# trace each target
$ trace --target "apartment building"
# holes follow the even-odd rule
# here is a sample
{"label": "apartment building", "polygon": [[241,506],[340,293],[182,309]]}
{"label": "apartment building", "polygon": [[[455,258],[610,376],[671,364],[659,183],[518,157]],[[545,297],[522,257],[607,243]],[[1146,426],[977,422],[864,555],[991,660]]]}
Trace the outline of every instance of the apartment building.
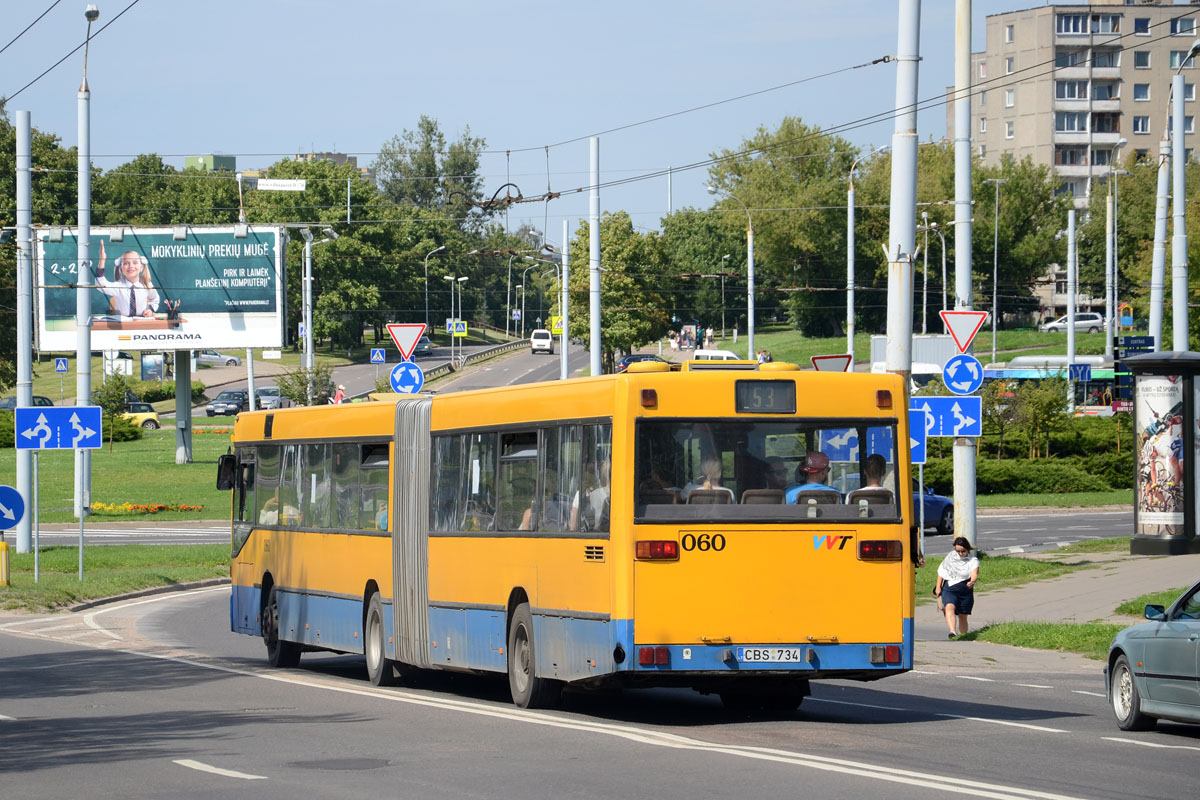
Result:
{"label": "apartment building", "polygon": [[[1178,69],[1185,77],[1185,151],[1191,159],[1196,84],[1200,71],[1187,55],[1199,34],[1200,0],[1185,4],[1159,0],[1099,0],[1090,4],[1047,5],[987,16],[985,52],[972,53],[972,141],[986,164],[996,164],[1004,153],[1052,166],[1082,208],[1094,191],[1106,191],[1105,181],[1116,162],[1132,153],[1142,157],[1156,157],[1168,118],[1171,79]],[[947,131],[954,131],[954,112],[952,103],[947,107]]]}

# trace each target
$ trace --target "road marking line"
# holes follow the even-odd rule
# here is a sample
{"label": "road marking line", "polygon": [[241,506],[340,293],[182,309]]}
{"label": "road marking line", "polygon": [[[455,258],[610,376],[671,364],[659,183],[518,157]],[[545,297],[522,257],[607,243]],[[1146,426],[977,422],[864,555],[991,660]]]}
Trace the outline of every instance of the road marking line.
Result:
{"label": "road marking line", "polygon": [[1005,549],[1011,554],[1022,553],[1026,552],[1024,548],[1019,546],[1011,546]]}
{"label": "road marking line", "polygon": [[0,720],[7,721],[16,721],[16,718],[0,714]]}
{"label": "road marking line", "polygon": [[992,679],[987,678],[972,676],[966,676],[958,675],[957,678],[969,680],[973,680],[983,682],[996,682]]}
{"label": "road marking line", "polygon": [[29,633],[40,634],[45,634],[45,633],[58,630],[69,629],[77,627],[77,623],[72,622],[49,627],[30,630]]}
{"label": "road marking line", "polygon": [[1027,684],[1019,683],[1014,684],[1014,686],[1029,688],[1048,689],[1054,688],[1053,686],[1047,685]]}
{"label": "road marking line", "polygon": [[927,671],[914,669],[909,671],[913,674],[934,675],[941,675],[942,673],[934,671]]}
{"label": "road marking line", "polygon": [[1064,730],[1024,723],[1002,720],[940,713],[936,716],[991,723],[1008,726],[1024,728],[1046,732],[1067,733],[1068,731]]}
{"label": "road marking line", "polygon": [[813,702],[821,702],[842,705],[893,711],[905,711],[909,709],[871,704],[860,703],[822,698],[810,697],[809,700]]}
{"label": "road marking line", "polygon": [[1166,749],[1177,749],[1197,751],[1200,752],[1200,747],[1180,745],[1174,745],[1138,740],[1113,737],[1100,737],[1104,740],[1127,744]]}
{"label": "road marking line", "polygon": [[1073,690],[1073,693],[1096,697],[1106,697],[1106,694],[1080,690]]}
{"label": "road marking line", "polygon": [[235,778],[250,780],[256,780],[267,779],[267,776],[255,775],[220,768],[189,759],[182,759],[171,762],[181,766],[200,771]]}

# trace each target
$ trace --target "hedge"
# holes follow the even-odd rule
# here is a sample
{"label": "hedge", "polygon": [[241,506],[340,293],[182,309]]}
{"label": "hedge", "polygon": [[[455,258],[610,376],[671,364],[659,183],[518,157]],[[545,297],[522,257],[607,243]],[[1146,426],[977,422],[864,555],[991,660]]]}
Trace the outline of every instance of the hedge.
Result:
{"label": "hedge", "polygon": [[[979,459],[976,463],[976,490],[978,495],[1021,493],[1060,493],[1090,491],[1106,491],[1114,488],[1103,478],[1068,461],[1049,459],[1035,460],[1013,459]],[[929,460],[925,466],[925,483],[939,493],[949,495],[953,494],[953,460],[946,458]]]}

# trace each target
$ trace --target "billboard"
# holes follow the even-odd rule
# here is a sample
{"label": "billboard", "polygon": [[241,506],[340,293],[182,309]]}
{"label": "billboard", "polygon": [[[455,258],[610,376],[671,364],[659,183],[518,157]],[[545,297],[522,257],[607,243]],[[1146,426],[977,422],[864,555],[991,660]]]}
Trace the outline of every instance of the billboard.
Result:
{"label": "billboard", "polygon": [[[235,227],[194,227],[179,228],[91,228],[91,267],[78,276],[76,230],[64,231],[61,241],[50,241],[50,230],[37,230],[36,279],[37,345],[42,352],[76,351],[76,281],[89,286],[92,350],[166,350],[231,347],[242,348],[277,347],[283,345],[285,230],[277,226],[249,226],[246,237],[235,237]],[[120,231],[119,242],[111,237]]]}

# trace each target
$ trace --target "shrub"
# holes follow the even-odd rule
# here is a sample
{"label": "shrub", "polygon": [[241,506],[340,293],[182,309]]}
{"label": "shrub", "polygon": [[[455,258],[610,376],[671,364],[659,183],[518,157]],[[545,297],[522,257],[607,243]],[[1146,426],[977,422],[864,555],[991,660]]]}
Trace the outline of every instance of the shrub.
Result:
{"label": "shrub", "polygon": [[0,410],[0,447],[7,448],[11,448],[15,447],[15,413],[12,411]]}
{"label": "shrub", "polygon": [[[131,383],[131,389],[144,401],[154,403],[175,398],[175,381],[138,381]],[[193,381],[191,385],[192,403],[198,403],[204,398],[205,385],[199,381]]]}
{"label": "shrub", "polygon": [[[143,432],[141,428],[134,425],[121,415],[112,419],[111,426],[112,442],[118,442],[131,441],[143,438]],[[103,420],[103,441],[106,443],[110,441],[110,421],[106,416]]]}
{"label": "shrub", "polygon": [[[1022,459],[982,460],[976,462],[976,490],[978,495],[1021,493],[1056,493],[1109,490],[1114,488],[1101,477],[1090,473],[1072,463],[1055,460],[1026,460]],[[925,483],[939,493],[949,495],[953,493],[953,459],[931,459],[925,466]]]}

